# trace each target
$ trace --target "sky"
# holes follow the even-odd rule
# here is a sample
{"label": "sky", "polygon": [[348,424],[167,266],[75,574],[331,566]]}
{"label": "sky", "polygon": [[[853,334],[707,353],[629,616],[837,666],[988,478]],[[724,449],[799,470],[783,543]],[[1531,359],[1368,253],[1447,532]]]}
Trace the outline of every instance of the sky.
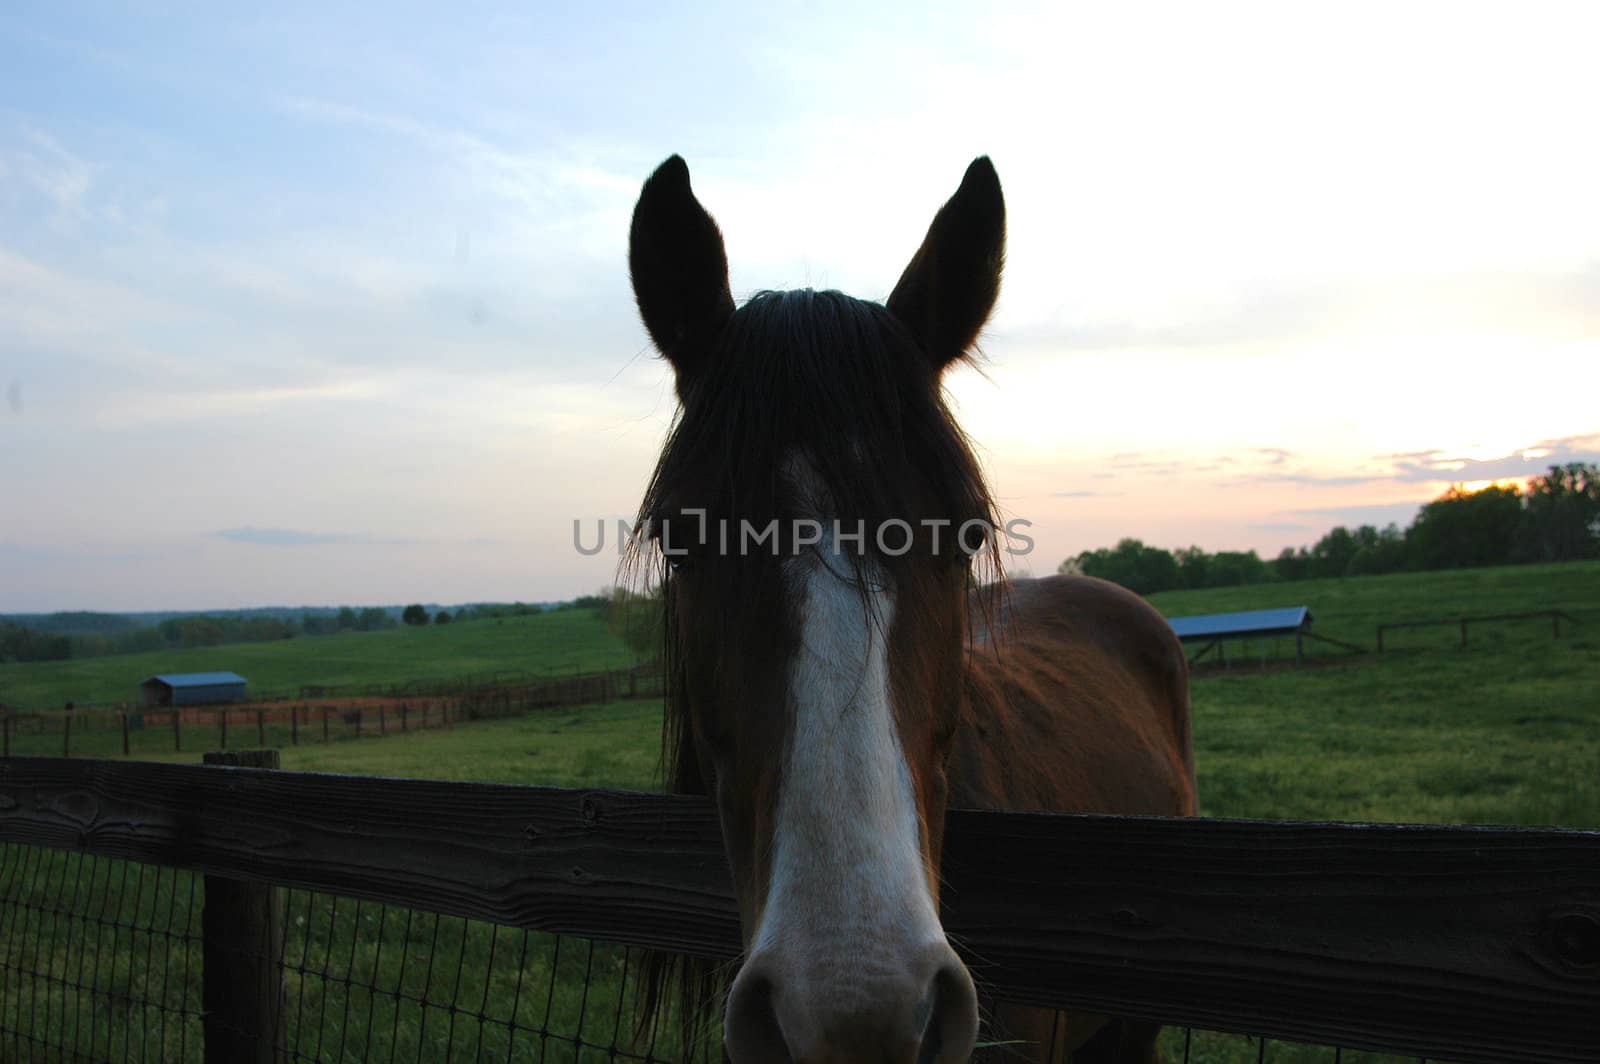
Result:
{"label": "sky", "polygon": [[1594,4],[788,4],[775,16],[750,5],[319,4],[118,6],[12,3],[0,7],[0,612],[551,600],[594,591],[615,577],[614,537],[592,558],[574,549],[573,523],[631,517],[675,409],[671,377],[639,326],[626,277],[627,222],[643,178],[677,152],[727,239],[734,293],[811,286],[882,300],[973,156],[991,155],[1008,198],[1008,265],[980,371],[960,368],[945,380],[954,410],[978,448],[1007,517],[1030,521],[1035,547],[1012,571],[1050,573],[1065,557],[1133,535],[1158,546],[1279,552],[1343,523],[1404,523],[1448,486],[1531,476],[1553,461],[1600,461],[1600,209],[1600,139],[1593,135],[1600,11]]}

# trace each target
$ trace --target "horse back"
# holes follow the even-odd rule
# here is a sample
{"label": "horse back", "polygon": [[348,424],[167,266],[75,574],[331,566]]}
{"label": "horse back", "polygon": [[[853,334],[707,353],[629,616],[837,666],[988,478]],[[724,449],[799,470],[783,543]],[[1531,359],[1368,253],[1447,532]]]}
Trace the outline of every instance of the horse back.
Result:
{"label": "horse back", "polygon": [[967,655],[965,719],[950,765],[951,806],[995,809],[1189,816],[1197,810],[1186,657],[1168,622],[1142,598],[1112,583],[1085,576],[1054,576],[994,585],[973,592],[973,633]]}

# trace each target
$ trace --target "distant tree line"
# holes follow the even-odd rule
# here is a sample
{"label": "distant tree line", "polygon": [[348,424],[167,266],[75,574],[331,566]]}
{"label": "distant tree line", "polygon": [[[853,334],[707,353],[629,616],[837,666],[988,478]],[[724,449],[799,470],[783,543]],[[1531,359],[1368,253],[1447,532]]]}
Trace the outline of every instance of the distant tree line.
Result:
{"label": "distant tree line", "polygon": [[447,610],[441,609],[430,617],[427,607],[421,604],[413,604],[406,606],[401,615],[401,621],[408,626],[425,626],[431,623],[438,625],[448,624],[457,619],[467,620],[473,618],[474,611],[463,608],[454,616]]}
{"label": "distant tree line", "polygon": [[[381,607],[343,607],[335,611],[303,611],[297,619],[292,612],[272,616],[261,611],[217,614],[185,614],[142,626],[124,615],[77,612],[0,619],[0,663],[80,659],[120,654],[280,640],[303,636],[326,636],[346,632],[367,632],[395,628],[400,622],[393,610]],[[408,606],[401,616],[408,624],[418,623],[411,611],[419,610],[422,624],[531,615],[542,611],[540,606],[520,603],[462,607],[454,613],[442,609],[430,615],[427,606]]]}
{"label": "distant tree line", "polygon": [[1196,546],[1170,551],[1127,537],[1113,547],[1085,552],[1063,563],[1060,571],[1075,571],[1111,580],[1142,594],[1185,588],[1209,588],[1280,581],[1413,571],[1600,558],[1600,470],[1593,464],[1571,463],[1530,481],[1525,491],[1513,486],[1491,486],[1471,493],[1457,487],[1422,507],[1407,529],[1396,526],[1335,527],[1310,547],[1286,548],[1273,560],[1261,559],[1255,551],[1209,553]]}

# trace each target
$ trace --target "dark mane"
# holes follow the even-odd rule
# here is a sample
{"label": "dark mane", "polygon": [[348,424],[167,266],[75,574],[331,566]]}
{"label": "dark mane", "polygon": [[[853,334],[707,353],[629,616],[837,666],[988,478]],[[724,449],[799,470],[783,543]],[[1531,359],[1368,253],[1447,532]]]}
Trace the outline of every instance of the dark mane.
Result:
{"label": "dark mane", "polygon": [[[909,332],[885,307],[832,291],[759,292],[734,313],[713,348],[706,353],[646,491],[640,513],[658,531],[667,520],[673,548],[715,549],[718,521],[726,521],[734,537],[742,520],[760,528],[773,519],[789,522],[781,471],[794,455],[803,455],[829,490],[829,509],[848,531],[861,522],[867,530],[865,555],[892,583],[931,548],[922,519],[944,518],[953,523],[941,536],[940,555],[956,558],[955,531],[965,521],[981,521],[990,531],[978,558],[986,577],[998,576],[997,509],[969,443],[942,400],[936,367]],[[670,630],[665,651],[668,692],[664,759],[669,786],[678,793],[705,793],[683,735],[687,713],[680,699]],[[727,586],[727,635],[733,642],[768,605]],[[670,603],[674,582],[659,550],[636,550],[626,565],[635,578],[657,573]],[[887,533],[890,554],[880,550],[873,531],[894,518],[914,526],[918,546],[897,556],[899,531]],[[763,546],[742,566],[718,566],[723,578],[737,583],[771,551]],[[683,516],[685,509],[704,509],[712,532],[710,544],[693,543],[699,520]]]}

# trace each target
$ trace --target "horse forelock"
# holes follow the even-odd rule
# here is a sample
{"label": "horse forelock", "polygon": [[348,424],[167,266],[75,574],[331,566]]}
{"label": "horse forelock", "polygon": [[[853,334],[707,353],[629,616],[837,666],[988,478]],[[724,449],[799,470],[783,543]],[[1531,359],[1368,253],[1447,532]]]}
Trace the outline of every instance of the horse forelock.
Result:
{"label": "horse forelock", "polygon": [[[799,455],[808,466],[811,483],[826,486],[826,510],[847,529],[866,528],[869,534],[850,564],[870,563],[892,587],[917,582],[924,544],[903,553],[885,552],[873,531],[899,519],[926,536],[925,520],[945,520],[943,547],[948,550],[957,527],[970,520],[998,528],[998,510],[968,440],[950,415],[924,351],[885,307],[834,292],[759,292],[735,313],[704,358],[647,487],[639,514],[655,529],[670,525],[675,536],[704,525],[712,542],[701,547],[720,552],[719,529],[737,552],[742,522],[757,530],[798,517],[793,479],[784,475]],[[726,608],[730,652],[770,614],[746,593],[752,580],[775,581],[778,572],[761,547],[737,564],[708,565],[697,577]],[[684,698],[676,635],[668,629],[667,761],[668,782],[701,794],[682,717],[692,710]],[[659,579],[670,605],[676,580],[653,545],[636,543],[625,567],[635,580]],[[974,571],[987,580],[1000,576],[998,537],[989,534],[974,560]],[[859,579],[854,584],[866,609],[871,584]]]}

